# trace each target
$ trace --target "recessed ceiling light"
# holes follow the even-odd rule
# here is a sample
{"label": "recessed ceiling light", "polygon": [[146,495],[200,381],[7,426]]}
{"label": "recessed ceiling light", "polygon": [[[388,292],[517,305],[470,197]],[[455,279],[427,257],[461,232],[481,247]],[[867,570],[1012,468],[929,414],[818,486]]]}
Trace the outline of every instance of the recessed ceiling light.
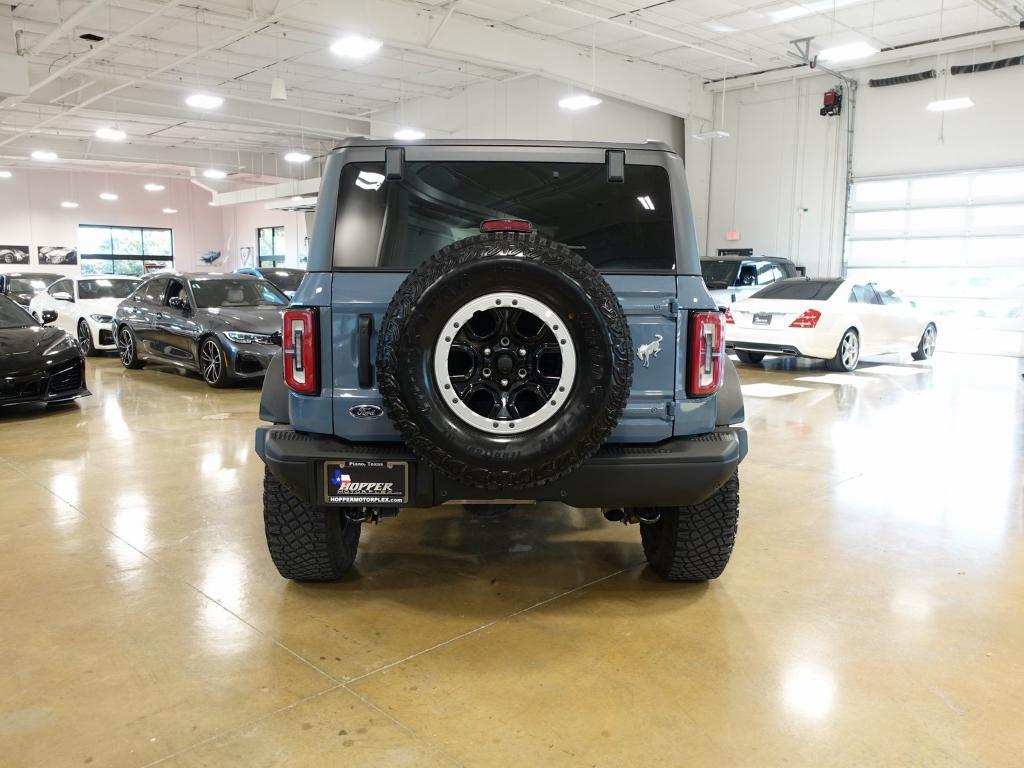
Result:
{"label": "recessed ceiling light", "polygon": [[206,110],[219,108],[223,103],[224,99],[215,95],[203,93],[198,93],[188,96],[185,100],[186,104],[192,107]]}
{"label": "recessed ceiling light", "polygon": [[573,111],[577,111],[589,108],[601,104],[602,100],[589,94],[576,94],[560,99],[558,103],[561,108]]}
{"label": "recessed ceiling light", "polygon": [[7,170],[0,170],[0,179],[7,179],[12,178],[13,174]]}
{"label": "recessed ceiling light", "polygon": [[118,195],[114,193],[108,192],[103,192],[99,194],[100,198],[107,201],[114,201],[118,200]]}
{"label": "recessed ceiling light", "polygon": [[215,207],[216,205],[216,204],[213,200],[207,202],[208,206],[212,206]]}
{"label": "recessed ceiling light", "polygon": [[58,155],[54,152],[47,150],[36,150],[31,153],[31,157],[36,160],[43,161],[54,161],[58,159]]}
{"label": "recessed ceiling light", "polygon": [[381,41],[355,34],[351,34],[334,42],[330,47],[331,52],[337,55],[353,59],[363,59],[379,50],[382,45]]}
{"label": "recessed ceiling light", "polygon": [[704,26],[711,31],[716,33],[725,34],[738,31],[736,29],[720,22],[716,21],[709,21],[704,23]]}
{"label": "recessed ceiling light", "polygon": [[823,61],[836,63],[865,58],[878,53],[878,49],[863,41],[827,48],[819,53],[818,59]]}
{"label": "recessed ceiling light", "polygon": [[203,177],[210,179],[224,179],[227,174],[224,170],[216,169],[211,168],[203,171]]}
{"label": "recessed ceiling light", "polygon": [[791,5],[768,14],[774,24],[789,21],[816,13],[827,13],[833,10],[860,2],[863,0],[813,0],[809,2],[802,2],[797,5]]}
{"label": "recessed ceiling light", "polygon": [[165,186],[157,183],[148,183],[143,186],[146,191],[154,192],[163,191],[165,188]]}
{"label": "recessed ceiling light", "polygon": [[100,128],[95,132],[95,136],[99,139],[106,141],[117,142],[125,140],[127,136],[126,132],[118,128],[109,126]]}
{"label": "recessed ceiling light", "polygon": [[163,207],[162,212],[166,214],[174,214],[178,212],[177,209],[169,208],[164,208]]}
{"label": "recessed ceiling light", "polygon": [[301,196],[296,195],[291,197],[291,201],[296,202],[302,201],[304,198]]}
{"label": "recessed ceiling light", "polygon": [[692,134],[692,138],[699,140],[709,140],[719,138],[726,138],[730,136],[729,132],[722,130],[713,130],[704,132]]}
{"label": "recessed ceiling light", "polygon": [[394,134],[394,138],[403,141],[415,141],[424,138],[425,133],[417,129],[409,127],[398,129]]}
{"label": "recessed ceiling light", "polygon": [[69,209],[77,208],[80,205],[76,202],[72,201],[63,201],[60,203],[61,207]]}
{"label": "recessed ceiling light", "polygon": [[967,97],[959,97],[955,98],[932,101],[925,108],[930,111],[937,112],[965,109],[975,106],[975,104],[971,98]]}
{"label": "recessed ceiling light", "polygon": [[284,155],[284,159],[288,162],[295,163],[304,163],[310,160],[311,156],[303,152],[293,151]]}

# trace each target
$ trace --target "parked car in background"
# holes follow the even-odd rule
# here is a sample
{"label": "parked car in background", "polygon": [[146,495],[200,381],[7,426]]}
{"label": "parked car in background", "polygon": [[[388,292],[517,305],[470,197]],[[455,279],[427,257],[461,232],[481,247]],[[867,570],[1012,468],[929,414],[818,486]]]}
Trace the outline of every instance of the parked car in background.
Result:
{"label": "parked car in background", "polygon": [[[0,294],[0,406],[34,402],[53,403],[65,402],[91,394],[86,387],[84,356],[76,340],[63,329],[45,326],[30,315],[28,311],[6,296]],[[55,319],[52,310],[45,310],[44,321],[51,322]]]}
{"label": "parked car in background", "polygon": [[223,387],[234,381],[263,377],[271,358],[279,350],[283,311],[289,299],[268,281],[249,275],[210,273],[177,273],[161,272],[146,278],[131,296],[121,303],[114,315],[113,328],[122,364],[129,369],[140,368],[148,362],[167,363],[199,373],[211,387]]}
{"label": "parked car in background", "polygon": [[935,351],[937,329],[935,322],[909,302],[903,302],[895,292],[872,283],[859,283],[841,278],[794,278],[777,281],[759,291],[745,301],[730,307],[726,314],[726,349],[736,352],[741,362],[759,364],[766,355],[784,355],[825,359],[828,370],[851,371],[856,368],[862,355],[908,352],[917,360],[929,359]]}
{"label": "parked car in background", "polygon": [[272,283],[287,296],[291,298],[298,289],[306,272],[301,269],[269,267],[244,267],[236,270],[236,273],[253,275],[264,279]]}
{"label": "parked car in background", "polygon": [[799,273],[794,264],[787,258],[762,256],[757,257],[719,256],[701,258],[701,268],[704,281],[712,296],[719,306],[726,306],[747,298],[760,289],[780,279],[797,277]]}
{"label": "parked car in background", "polygon": [[41,320],[44,311],[51,310],[57,312],[56,325],[77,338],[84,354],[90,356],[100,351],[115,349],[115,343],[111,329],[113,314],[118,304],[133,291],[140,281],[134,277],[112,275],[98,276],[85,276],[63,277],[54,282],[44,291],[38,294],[30,301],[29,309],[33,316]]}
{"label": "parked car in background", "polygon": [[11,272],[7,273],[0,273],[0,294],[8,295],[11,299],[22,306],[27,307],[32,298],[40,292],[45,290],[55,281],[62,276],[57,273],[35,272]]}

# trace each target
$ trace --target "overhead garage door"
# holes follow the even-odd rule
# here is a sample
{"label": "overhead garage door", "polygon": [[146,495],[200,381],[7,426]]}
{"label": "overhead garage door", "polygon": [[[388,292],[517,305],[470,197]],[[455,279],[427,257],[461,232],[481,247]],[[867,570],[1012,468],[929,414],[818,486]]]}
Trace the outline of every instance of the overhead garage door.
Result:
{"label": "overhead garage door", "polygon": [[846,271],[853,279],[876,279],[891,286],[935,315],[940,331],[940,349],[1024,356],[1024,168],[907,177],[858,179],[853,185],[847,230]]}

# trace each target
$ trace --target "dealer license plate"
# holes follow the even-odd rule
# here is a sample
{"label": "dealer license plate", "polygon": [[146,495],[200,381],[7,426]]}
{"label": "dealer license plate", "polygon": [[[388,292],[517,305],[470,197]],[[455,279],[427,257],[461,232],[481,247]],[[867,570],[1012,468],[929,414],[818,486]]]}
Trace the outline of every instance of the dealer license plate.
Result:
{"label": "dealer license plate", "polygon": [[772,316],[770,313],[755,313],[752,318],[752,325],[770,325]]}
{"label": "dealer license plate", "polygon": [[325,503],[335,505],[398,505],[408,503],[408,462],[360,460],[326,461],[324,467]]}

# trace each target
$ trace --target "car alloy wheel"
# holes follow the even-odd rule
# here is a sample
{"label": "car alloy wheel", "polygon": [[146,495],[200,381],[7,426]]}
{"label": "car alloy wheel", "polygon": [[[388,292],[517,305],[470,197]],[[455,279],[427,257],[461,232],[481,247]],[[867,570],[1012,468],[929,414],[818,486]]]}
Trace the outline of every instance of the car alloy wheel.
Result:
{"label": "car alloy wheel", "polygon": [[214,384],[220,381],[223,368],[223,361],[220,349],[216,342],[212,339],[209,339],[203,343],[200,358],[201,368],[203,377],[206,382],[210,384]]}
{"label": "car alloy wheel", "polygon": [[447,404],[459,419],[485,432],[496,434],[514,434],[530,430],[546,422],[558,412],[576,377],[576,350],[565,321],[546,304],[525,294],[514,292],[497,292],[481,296],[468,302],[451,315],[438,338],[434,352],[435,376]]}
{"label": "car alloy wheel", "polygon": [[859,360],[859,338],[855,331],[851,330],[846,332],[841,343],[841,358],[844,366],[848,370],[852,370],[856,367]]}
{"label": "car alloy wheel", "polygon": [[83,354],[89,355],[92,350],[92,344],[91,333],[87,324],[83,321],[78,324],[78,341]]}
{"label": "car alloy wheel", "polygon": [[926,330],[924,335],[924,339],[922,347],[926,357],[931,358],[935,351],[936,347],[936,331],[933,326],[929,326]]}
{"label": "car alloy wheel", "polygon": [[126,327],[121,329],[118,335],[118,343],[120,357],[122,364],[127,367],[133,363],[135,355],[134,346],[134,341],[131,332]]}

